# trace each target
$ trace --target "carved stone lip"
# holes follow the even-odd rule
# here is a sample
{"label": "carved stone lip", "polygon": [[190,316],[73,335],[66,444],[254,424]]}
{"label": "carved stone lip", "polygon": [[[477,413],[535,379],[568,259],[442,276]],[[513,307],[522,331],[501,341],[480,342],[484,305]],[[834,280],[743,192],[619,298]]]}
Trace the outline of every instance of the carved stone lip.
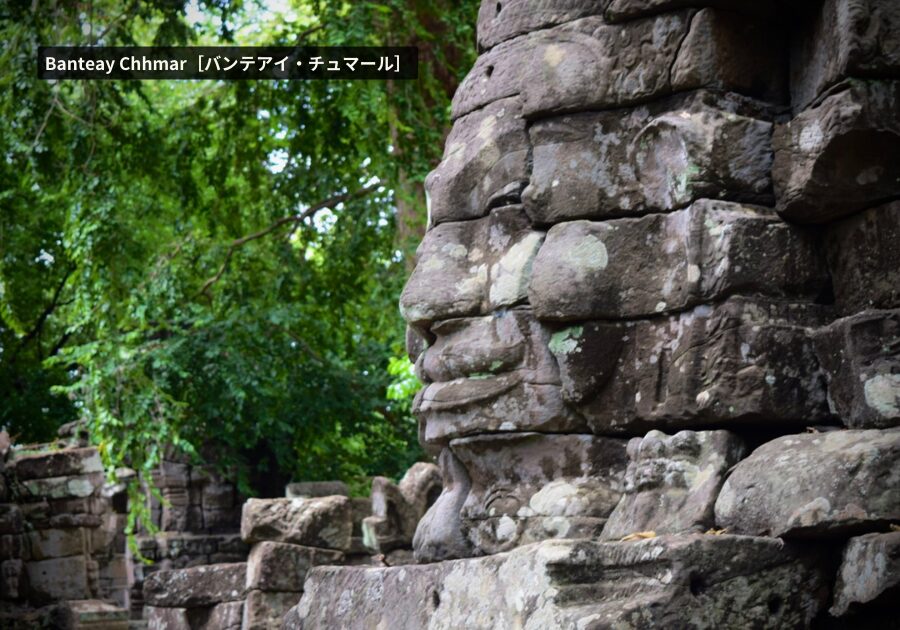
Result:
{"label": "carved stone lip", "polygon": [[497,376],[459,378],[451,381],[432,383],[427,386],[420,400],[418,411],[447,411],[491,400],[508,392],[522,382],[522,378],[514,373]]}

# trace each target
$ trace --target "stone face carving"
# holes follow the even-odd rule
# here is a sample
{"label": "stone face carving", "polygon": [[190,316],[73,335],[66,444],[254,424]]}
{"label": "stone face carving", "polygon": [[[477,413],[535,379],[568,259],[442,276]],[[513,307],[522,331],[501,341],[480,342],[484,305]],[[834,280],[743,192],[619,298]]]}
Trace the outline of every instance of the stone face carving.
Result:
{"label": "stone face carving", "polygon": [[897,463],[900,452],[900,429],[886,430],[850,430],[785,436],[764,444],[739,463],[724,484],[715,506],[717,524],[735,533],[789,537],[832,537],[845,533],[855,533],[883,529],[900,518],[900,468]]}
{"label": "stone face carving", "polygon": [[758,117],[766,115],[753,102],[731,95],[726,96],[700,91],[627,110],[574,114],[535,121],[529,129],[534,165],[523,199],[527,213],[538,225],[576,218],[609,218],[652,211],[666,211],[683,207],[691,201],[706,196],[769,204],[772,200],[770,173],[772,154],[770,139],[772,124]]}
{"label": "stone face carving", "polygon": [[728,470],[741,459],[745,451],[743,441],[735,434],[725,431],[682,431],[670,436],[654,430],[642,438],[632,438],[628,443],[629,463],[625,475],[624,494],[609,518],[602,533],[604,539],[618,539],[634,532],[652,531],[658,534],[672,534],[705,531],[714,525],[714,504]]}
{"label": "stone face carving", "polygon": [[443,477],[442,491],[436,501],[419,522],[413,540],[416,562],[430,562],[472,556],[473,547],[463,533],[460,512],[469,495],[472,483],[465,468],[449,448],[443,448],[438,459]]}
{"label": "stone face carving", "polygon": [[844,85],[842,90],[827,97],[819,104],[804,111],[787,123],[776,126],[773,141],[775,152],[773,174],[779,210],[787,220],[808,223],[822,223],[842,217],[900,196],[900,81],[859,81],[853,80]]}
{"label": "stone face carving", "polygon": [[741,627],[774,628],[807,627],[825,601],[827,559],[809,549],[800,548],[769,538],[691,535],[674,537],[666,536],[634,543],[599,543],[591,541],[549,541],[482,558],[385,569],[322,567],[311,570],[303,598],[284,620],[288,630],[351,627],[406,629],[431,628],[654,628],[695,627],[706,628]]}
{"label": "stone face carving", "polygon": [[[674,311],[682,311],[703,303],[716,302],[734,293],[800,296],[814,296],[822,291],[827,278],[811,237],[780,221],[771,212],[730,203],[703,200],[671,214],[655,214],[637,219],[619,219],[600,222],[572,221],[552,226],[534,262],[529,293],[537,317],[543,320],[631,319]],[[639,284],[632,282],[636,273],[645,279]]]}

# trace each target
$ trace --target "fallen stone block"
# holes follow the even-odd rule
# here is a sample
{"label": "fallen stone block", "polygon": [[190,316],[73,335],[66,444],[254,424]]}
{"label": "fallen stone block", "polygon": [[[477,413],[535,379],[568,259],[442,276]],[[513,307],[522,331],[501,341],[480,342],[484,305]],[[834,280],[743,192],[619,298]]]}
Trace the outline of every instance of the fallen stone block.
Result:
{"label": "fallen stone block", "polygon": [[352,533],[352,513],[350,500],[346,497],[333,496],[313,499],[249,499],[244,503],[241,524],[241,538],[250,544],[266,541],[282,542],[313,547],[341,550],[348,549]]}
{"label": "fallen stone block", "polygon": [[900,81],[859,81],[853,80],[815,106],[802,112],[787,124],[777,125],[773,137],[774,154],[773,175],[779,211],[786,220],[803,223],[825,223],[900,197]]}
{"label": "fallen stone block", "polygon": [[823,325],[828,311],[812,305],[736,297],[715,306],[702,305],[683,313],[661,318],[623,322],[587,322],[557,331],[551,339],[550,348],[559,363],[564,400],[584,417],[595,434],[646,432],[651,429],[670,430],[723,426],[784,427],[831,421],[825,391],[810,335],[810,327]]}
{"label": "fallen stone block", "polygon": [[449,221],[465,220],[485,216],[492,208],[520,203],[522,191],[529,182],[528,165],[529,144],[525,121],[521,115],[521,104],[517,98],[508,98],[494,102],[457,120],[450,131],[441,162],[426,178],[426,188],[430,197],[429,223],[433,225]]}
{"label": "fallen stone block", "polygon": [[813,298],[826,288],[827,276],[813,236],[780,220],[773,212],[726,202],[703,200],[676,212],[598,222],[572,221],[552,226],[534,261],[529,290],[530,302],[538,319],[563,321],[601,319],[631,319],[690,308],[737,294]]}
{"label": "fallen stone block", "polygon": [[816,352],[827,379],[828,399],[833,410],[849,428],[887,428],[900,424],[900,329],[900,310],[868,311],[838,320],[814,334]]}
{"label": "fallen stone block", "polygon": [[528,130],[533,148],[533,165],[530,180],[522,195],[525,210],[535,224],[545,225],[578,218],[611,218],[677,209],[703,197],[769,205],[775,204],[770,175],[773,156],[771,144],[772,123],[761,118],[771,115],[749,100],[738,96],[699,91],[628,109],[581,113],[536,120]]}
{"label": "fallen stone block", "polygon": [[608,519],[602,533],[603,538],[616,540],[636,532],[654,531],[657,535],[708,531],[715,523],[714,507],[719,491],[730,468],[744,456],[745,448],[743,441],[736,435],[727,431],[681,431],[672,436],[653,430],[642,438],[633,438],[628,443],[627,449],[629,461],[625,476],[623,495]]}
{"label": "fallen stone block", "polygon": [[521,207],[512,206],[495,210],[488,216],[478,220],[444,223],[429,229],[417,251],[418,262],[401,295],[400,310],[407,322],[424,330],[436,320],[486,314],[496,309],[512,307],[527,300],[528,277],[533,259],[543,239],[543,233],[533,230]]}
{"label": "fallen stone block", "polygon": [[290,544],[267,541],[253,545],[247,560],[247,573],[246,588],[265,591],[298,592],[302,591],[307,572],[311,567],[322,564],[342,564],[343,556],[341,552],[313,548]]}
{"label": "fallen stone block", "polygon": [[349,496],[350,492],[347,484],[341,481],[306,481],[304,482],[292,482],[286,485],[285,494],[286,498],[312,498],[332,496]]}
{"label": "fallen stone block", "polygon": [[426,511],[434,502],[441,492],[442,486],[440,471],[436,465],[430,463],[418,462],[408,469],[399,483],[395,484],[385,477],[375,477],[372,482],[371,500],[368,514],[362,521],[361,525],[365,546],[374,551],[385,554],[397,549],[409,549],[418,523]]}
{"label": "fallen stone block", "polygon": [[838,617],[862,606],[876,606],[880,604],[895,604],[897,595],[900,590],[900,531],[882,534],[870,534],[850,539],[845,547],[834,590],[834,603],[830,610],[831,615]]}
{"label": "fallen stone block", "polygon": [[739,16],[704,9],[697,12],[681,11],[615,25],[605,24],[602,18],[595,16],[582,18],[554,28],[537,31],[500,44],[478,58],[453,98],[452,115],[456,119],[497,100],[519,95],[525,117],[627,105],[666,95],[673,91],[714,87],[782,101],[781,39],[771,26]]}
{"label": "fallen stone block", "polygon": [[304,596],[285,618],[284,628],[309,630],[346,627],[406,629],[433,628],[551,628],[614,627],[618,628],[733,627],[783,628],[809,626],[827,598],[827,562],[816,549],[797,548],[773,539],[730,536],[667,536],[631,543],[600,543],[593,541],[549,541],[482,558],[389,568],[319,567],[310,572]]}
{"label": "fallen stone block", "polygon": [[296,605],[301,595],[295,592],[279,593],[254,590],[248,593],[247,598],[244,604],[242,630],[281,630],[284,616],[290,608]]}
{"label": "fallen stone block", "polygon": [[169,608],[200,608],[213,606],[222,602],[237,601],[244,599],[247,568],[245,563],[200,566],[182,569],[157,571],[145,578],[143,586],[143,595],[145,603],[150,606]]}
{"label": "fallen stone block", "polygon": [[896,465],[900,454],[900,429],[883,430],[841,430],[784,436],[766,443],[737,465],[723,486],[715,505],[716,523],[734,533],[780,537],[830,538],[886,529],[890,523],[900,521],[900,468]]}
{"label": "fallen stone block", "polygon": [[13,467],[17,478],[21,481],[52,477],[77,476],[103,472],[103,465],[98,451],[92,447],[83,448],[65,449],[34,454],[17,456],[13,461]]}
{"label": "fallen stone block", "polygon": [[867,309],[900,308],[900,205],[899,201],[864,211],[829,226],[824,239],[829,268],[832,275],[836,306],[842,314],[848,315]]}
{"label": "fallen stone block", "polygon": [[798,111],[808,106],[840,80],[849,77],[891,77],[900,74],[900,48],[895,44],[900,38],[900,7],[896,2],[876,0],[827,0],[807,5],[807,10],[797,22],[792,34],[790,82],[793,108]]}

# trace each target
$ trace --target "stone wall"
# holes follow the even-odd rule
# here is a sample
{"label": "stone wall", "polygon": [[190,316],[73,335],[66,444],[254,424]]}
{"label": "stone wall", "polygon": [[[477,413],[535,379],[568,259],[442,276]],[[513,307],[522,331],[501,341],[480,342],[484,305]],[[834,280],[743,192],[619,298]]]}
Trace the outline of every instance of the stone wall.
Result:
{"label": "stone wall", "polygon": [[445,488],[414,533],[415,565],[391,568],[319,567],[309,571],[303,599],[288,617],[286,628],[380,627],[409,628],[891,627],[900,571],[900,186],[900,3],[875,0],[821,0],[792,4],[730,0],[490,0],[481,5],[478,24],[479,58],[453,98],[453,124],[440,165],[429,175],[430,223],[400,305],[409,327],[408,349],[425,386],[415,402],[421,441],[440,461]]}

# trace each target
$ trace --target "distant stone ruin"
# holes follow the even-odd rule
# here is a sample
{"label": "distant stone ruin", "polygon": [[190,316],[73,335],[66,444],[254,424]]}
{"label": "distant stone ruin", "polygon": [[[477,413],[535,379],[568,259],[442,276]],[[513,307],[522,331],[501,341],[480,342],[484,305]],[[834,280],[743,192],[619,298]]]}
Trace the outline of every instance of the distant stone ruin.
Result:
{"label": "distant stone ruin", "polygon": [[482,2],[478,25],[479,59],[457,91],[443,160],[427,181],[431,204],[429,226],[401,301],[411,356],[425,385],[416,402],[421,441],[440,461],[445,490],[419,524],[414,539],[416,565],[390,568],[320,567],[308,572],[303,599],[286,617],[285,628],[717,628],[894,627],[900,582],[900,79],[900,3],[883,0],[824,0],[785,4],[734,0],[493,0]]}

